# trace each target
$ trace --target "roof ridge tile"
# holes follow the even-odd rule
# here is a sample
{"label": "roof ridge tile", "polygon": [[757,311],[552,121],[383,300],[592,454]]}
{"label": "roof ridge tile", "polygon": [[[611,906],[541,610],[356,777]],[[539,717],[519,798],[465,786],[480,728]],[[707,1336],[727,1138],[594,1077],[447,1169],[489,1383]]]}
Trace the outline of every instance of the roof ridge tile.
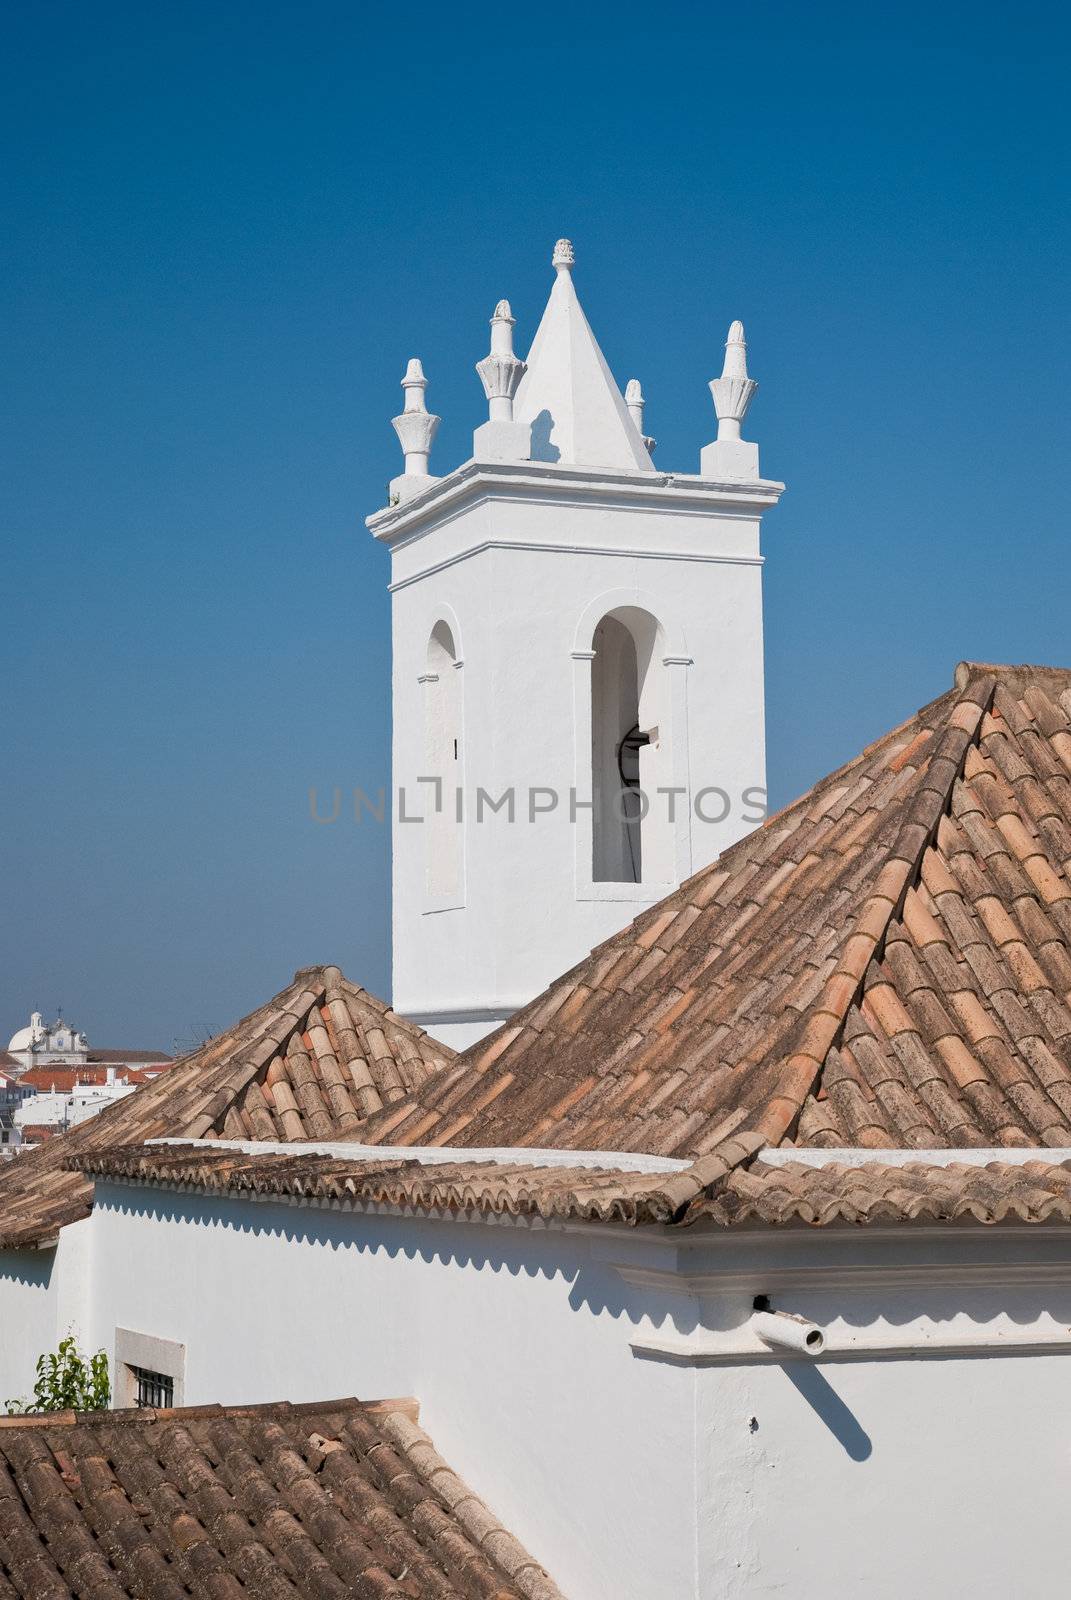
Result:
{"label": "roof ridge tile", "polygon": [[899,911],[912,884],[919,878],[925,853],[937,831],[939,820],[950,804],[952,792],[996,687],[992,679],[970,678],[951,705],[935,749],[925,765],[918,788],[906,801],[906,812],[872,888],[841,943],[843,955],[814,1002],[792,1053],[785,1061],[760,1123],[772,1144],[789,1137],[807,1097],[820,1078],[828,1053],[841,1033],[850,1008],[861,993],[871,960],[881,949],[891,921]]}

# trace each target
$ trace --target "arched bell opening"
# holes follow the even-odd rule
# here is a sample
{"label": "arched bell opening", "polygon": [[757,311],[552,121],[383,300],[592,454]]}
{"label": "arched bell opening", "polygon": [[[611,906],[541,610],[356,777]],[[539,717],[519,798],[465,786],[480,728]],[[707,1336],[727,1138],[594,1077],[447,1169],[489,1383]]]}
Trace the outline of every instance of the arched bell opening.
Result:
{"label": "arched bell opening", "polygon": [[606,614],[594,629],[591,686],[592,770],[592,881],[626,883],[665,882],[672,876],[672,835],[666,796],[657,792],[670,781],[663,631],[656,617],[638,607],[622,607]]}
{"label": "arched bell opening", "polygon": [[457,793],[461,789],[462,735],[460,662],[452,629],[445,620],[438,620],[431,631],[426,654],[426,670],[421,680],[424,686],[424,767],[420,777],[426,779],[424,800],[425,884],[428,898],[436,901],[460,894],[462,863],[462,826],[458,816]]}

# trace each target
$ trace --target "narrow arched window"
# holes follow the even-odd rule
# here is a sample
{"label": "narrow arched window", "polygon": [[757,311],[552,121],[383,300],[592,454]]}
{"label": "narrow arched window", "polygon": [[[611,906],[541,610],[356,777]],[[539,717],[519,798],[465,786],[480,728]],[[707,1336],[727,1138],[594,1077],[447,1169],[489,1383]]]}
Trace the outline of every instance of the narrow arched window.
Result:
{"label": "narrow arched window", "polygon": [[605,615],[594,631],[592,670],[592,876],[594,882],[668,882],[672,877],[672,833],[666,796],[657,792],[671,782],[666,721],[662,631],[655,617],[636,607],[624,607]]}
{"label": "narrow arched window", "polygon": [[426,671],[422,679],[425,691],[424,800],[425,881],[428,898],[437,901],[459,897],[462,873],[462,830],[459,795],[461,789],[462,737],[460,664],[451,627],[441,619],[432,630],[427,650]]}

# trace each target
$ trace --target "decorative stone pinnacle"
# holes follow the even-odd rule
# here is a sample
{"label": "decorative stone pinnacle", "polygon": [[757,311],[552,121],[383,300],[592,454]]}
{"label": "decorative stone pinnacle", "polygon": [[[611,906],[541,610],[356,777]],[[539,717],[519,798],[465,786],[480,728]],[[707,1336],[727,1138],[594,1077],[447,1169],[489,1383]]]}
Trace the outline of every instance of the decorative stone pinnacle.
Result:
{"label": "decorative stone pinnacle", "polygon": [[568,239],[561,239],[556,242],[552,257],[552,265],[559,273],[571,270],[575,263],[575,256],[572,244]]}
{"label": "decorative stone pinnacle", "polygon": [[427,386],[427,381],[419,358],[410,358],[401,382],[404,393],[404,410],[409,412],[426,410],[423,393]]}
{"label": "decorative stone pinnacle", "polygon": [[424,395],[427,384],[420,359],[411,358],[401,383],[405,396],[402,414],[391,420],[404,452],[406,477],[427,477],[430,448],[441,421],[440,417],[427,411]]}
{"label": "decorative stone pinnacle", "polygon": [[722,376],[747,378],[746,343],[742,321],[734,320],[730,326],[726,344]]}
{"label": "decorative stone pinnacle", "polygon": [[741,437],[741,426],[758,386],[757,382],[748,377],[743,323],[737,320],[731,324],[726,344],[722,376],[709,384],[719,423],[717,441],[738,441]]}
{"label": "decorative stone pinnacle", "polygon": [[476,368],[489,403],[490,422],[513,422],[513,400],[527,364],[515,355],[513,349],[513,332],[514,322],[508,301],[502,299],[496,306],[491,322],[491,352],[477,364]]}
{"label": "decorative stone pinnacle", "polygon": [[644,434],[644,410],[645,402],[640,381],[634,378],[628,381],[625,391],[625,402],[631,418],[649,454],[655,448],[656,440]]}

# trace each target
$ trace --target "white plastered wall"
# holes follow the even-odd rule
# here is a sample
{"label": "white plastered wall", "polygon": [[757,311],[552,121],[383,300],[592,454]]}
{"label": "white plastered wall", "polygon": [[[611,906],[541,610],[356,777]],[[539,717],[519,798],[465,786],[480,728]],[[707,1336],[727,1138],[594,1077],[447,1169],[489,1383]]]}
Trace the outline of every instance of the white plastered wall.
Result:
{"label": "white plastered wall", "polygon": [[821,1600],[832,1595],[898,1600],[911,1596],[935,1600],[1032,1600],[1066,1588],[1066,1559],[1060,1548],[1068,1476],[1067,1401],[1071,1385],[1071,1362],[1066,1355],[1022,1354],[813,1362],[801,1361],[700,1371],[697,1401],[697,1437],[701,1444],[699,1565],[703,1600],[791,1596],[793,1600]]}
{"label": "white plastered wall", "polygon": [[[691,1594],[695,1531],[692,1377],[665,1365],[637,1363],[627,1342],[638,1294],[593,1253],[587,1236],[343,1213],[272,1203],[245,1204],[181,1194],[97,1184],[93,1337],[111,1349],[117,1325],[184,1346],[186,1404],[414,1395],[436,1446],[572,1596],[636,1600]],[[621,1470],[639,1439],[650,1467]],[[651,1560],[659,1562],[658,1587],[650,1588]]]}
{"label": "white plastered wall", "polygon": [[71,1331],[85,1353],[92,1353],[98,1346],[87,1347],[90,1257],[93,1230],[91,1217],[62,1229],[57,1246],[46,1249],[0,1251],[0,1408],[10,1400],[29,1400],[35,1383],[35,1364],[41,1354],[55,1352],[62,1337]]}
{"label": "white plastered wall", "polygon": [[[706,1600],[791,1595],[794,1600],[815,1600],[835,1594],[902,1600],[905,1595],[993,1600],[1044,1595],[1067,1584],[1060,1532],[1068,1474],[1067,1405],[1071,1392],[1071,1241],[1065,1228],[988,1230],[918,1228],[756,1238],[750,1261],[744,1239],[733,1262],[699,1283],[702,1327],[678,1342],[692,1351],[672,1357],[696,1374],[699,1594]],[[741,1356],[738,1323],[757,1283],[780,1306],[814,1320],[825,1332],[829,1355],[815,1362],[767,1351]]]}
{"label": "white plastered wall", "polygon": [[[710,1600],[792,1594],[794,1600],[827,1600],[829,1593],[990,1597],[1060,1592],[1066,1567],[1061,1532],[1067,1473],[1066,1404],[1071,1375],[1071,1246],[1066,1230],[925,1230],[703,1236],[698,1230],[557,1229],[365,1214],[99,1184],[92,1337],[107,1347],[117,1324],[185,1345],[188,1403],[413,1394],[440,1449],[576,1600]],[[748,1328],[755,1293],[822,1321],[830,1355],[817,1363],[776,1356]]]}

